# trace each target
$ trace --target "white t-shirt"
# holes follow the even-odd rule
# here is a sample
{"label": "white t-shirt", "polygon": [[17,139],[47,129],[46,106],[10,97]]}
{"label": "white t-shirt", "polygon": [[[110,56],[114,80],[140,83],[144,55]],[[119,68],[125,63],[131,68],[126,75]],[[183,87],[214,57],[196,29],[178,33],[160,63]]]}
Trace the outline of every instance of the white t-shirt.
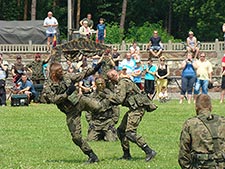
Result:
{"label": "white t-shirt", "polygon": [[[44,21],[44,26],[48,25],[57,24],[58,26],[58,23],[55,17],[50,17],[52,18],[46,17]],[[56,31],[56,27],[54,26],[55,27],[50,26],[52,27],[47,27],[46,33],[50,33],[48,34],[54,33],[55,35]]]}

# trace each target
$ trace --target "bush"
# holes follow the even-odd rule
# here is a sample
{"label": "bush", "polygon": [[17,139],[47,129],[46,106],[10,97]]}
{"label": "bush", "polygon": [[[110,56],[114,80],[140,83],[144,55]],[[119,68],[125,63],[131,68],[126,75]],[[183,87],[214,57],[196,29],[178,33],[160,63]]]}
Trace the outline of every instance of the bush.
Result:
{"label": "bush", "polygon": [[123,34],[123,30],[121,30],[118,24],[118,23],[113,22],[109,24],[107,24],[106,29],[106,36],[105,43],[110,44],[121,43],[124,36]]}

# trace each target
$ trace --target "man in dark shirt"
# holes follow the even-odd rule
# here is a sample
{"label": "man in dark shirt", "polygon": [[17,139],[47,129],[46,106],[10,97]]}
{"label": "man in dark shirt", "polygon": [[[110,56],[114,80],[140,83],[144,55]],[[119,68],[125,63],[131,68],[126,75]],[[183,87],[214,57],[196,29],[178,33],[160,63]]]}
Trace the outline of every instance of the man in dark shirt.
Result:
{"label": "man in dark shirt", "polygon": [[158,32],[155,30],[152,37],[150,38],[149,45],[150,54],[153,55],[153,56],[158,58],[162,52],[163,48],[162,47],[161,41],[161,37],[158,36]]}

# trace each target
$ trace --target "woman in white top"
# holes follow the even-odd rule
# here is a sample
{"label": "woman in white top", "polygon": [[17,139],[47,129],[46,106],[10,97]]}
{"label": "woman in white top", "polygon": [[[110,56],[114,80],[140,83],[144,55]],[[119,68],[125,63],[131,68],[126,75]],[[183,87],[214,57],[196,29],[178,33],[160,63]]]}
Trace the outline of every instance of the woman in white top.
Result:
{"label": "woman in white top", "polygon": [[189,33],[189,37],[187,39],[187,48],[188,52],[190,52],[194,53],[194,58],[198,58],[199,48],[197,47],[198,45],[197,38],[195,37],[193,32],[191,30]]}

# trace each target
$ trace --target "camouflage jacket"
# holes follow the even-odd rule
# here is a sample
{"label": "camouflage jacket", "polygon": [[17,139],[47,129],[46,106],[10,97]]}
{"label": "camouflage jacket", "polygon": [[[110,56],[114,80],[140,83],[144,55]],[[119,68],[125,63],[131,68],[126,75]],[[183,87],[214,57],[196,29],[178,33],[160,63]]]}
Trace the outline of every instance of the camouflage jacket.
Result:
{"label": "camouflage jacket", "polygon": [[80,95],[77,94],[77,91],[75,91],[69,96],[67,96],[66,91],[68,87],[72,84],[73,84],[94,73],[94,69],[91,68],[79,73],[66,74],[63,79],[63,80],[58,83],[55,83],[49,79],[44,86],[45,90],[45,93],[42,94],[46,96],[44,96],[48,102],[56,104],[57,106],[62,112],[67,113],[71,111],[78,102],[80,98]]}
{"label": "camouflage jacket", "polygon": [[[204,161],[213,161],[212,159],[220,161],[222,157],[222,153],[225,153],[225,118],[216,115],[212,115],[213,118],[210,123],[212,123],[216,130],[218,135],[218,141],[220,145],[219,150],[218,152],[214,152],[213,145],[214,144],[213,139],[208,129],[207,128],[199,118],[201,116],[206,117],[207,119],[209,112],[203,111],[197,116],[189,119],[184,123],[180,138],[180,148],[178,160],[179,163],[182,168],[196,168],[200,167],[198,163],[204,164]],[[212,163],[211,163],[210,165],[217,165]],[[225,161],[225,157],[224,155],[224,159]],[[197,158],[194,157],[199,157]]]}
{"label": "camouflage jacket", "polygon": [[31,68],[32,70],[32,80],[41,80],[45,79],[44,75],[43,66],[46,62],[43,60],[39,62],[35,61],[34,61],[27,65],[27,67]]}
{"label": "camouflage jacket", "polygon": [[112,64],[112,59],[111,59],[108,57],[104,57],[102,61],[103,63],[102,67],[101,68],[102,71],[101,74],[103,78],[103,79],[108,80],[107,76],[107,72],[111,69],[115,68],[114,67]]}

